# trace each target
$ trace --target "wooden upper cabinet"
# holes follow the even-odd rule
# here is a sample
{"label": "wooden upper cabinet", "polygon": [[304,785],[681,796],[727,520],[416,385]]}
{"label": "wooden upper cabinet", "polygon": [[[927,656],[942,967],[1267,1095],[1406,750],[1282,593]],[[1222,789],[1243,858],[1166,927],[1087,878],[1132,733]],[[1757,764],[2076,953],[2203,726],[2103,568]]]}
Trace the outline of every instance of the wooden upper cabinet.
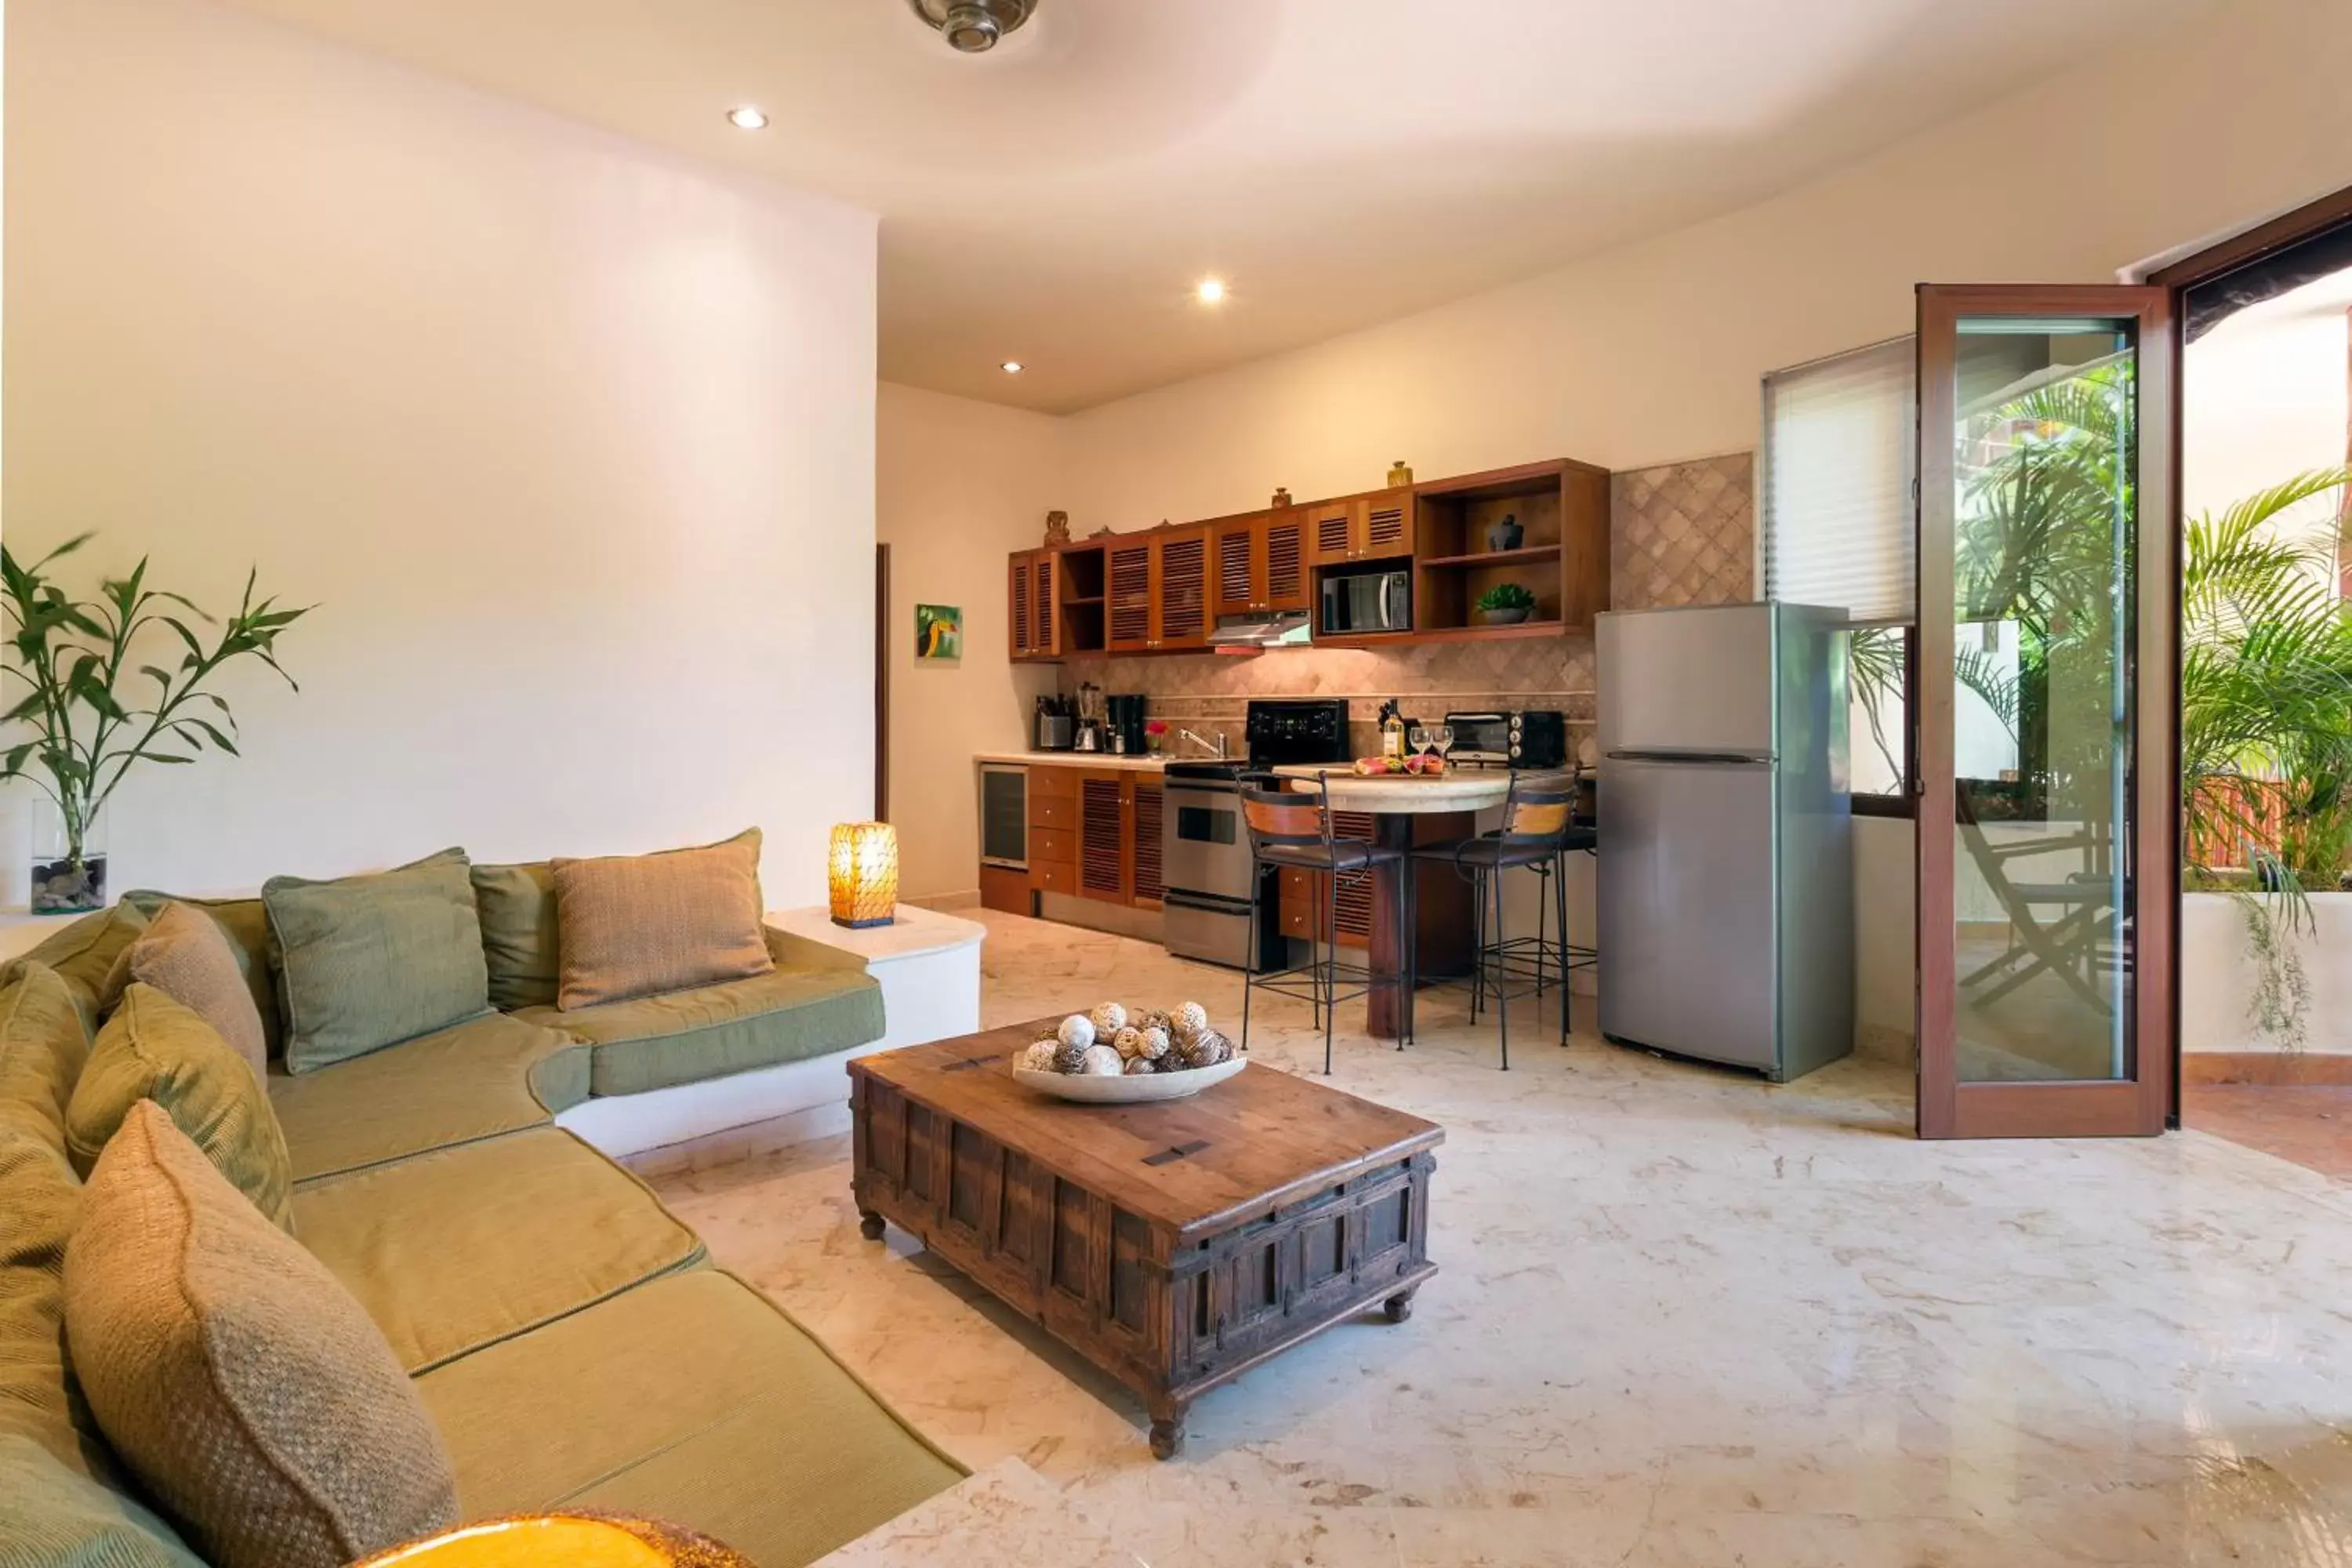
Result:
{"label": "wooden upper cabinet", "polygon": [[1016,660],[1031,658],[1035,654],[1034,626],[1032,552],[1012,554],[1009,561],[1008,612],[1010,657]]}
{"label": "wooden upper cabinet", "polygon": [[1112,542],[1106,547],[1107,647],[1113,653],[1146,652],[1152,647],[1155,616],[1155,542],[1150,535],[1137,534],[1129,540]]}
{"label": "wooden upper cabinet", "polygon": [[1010,654],[1014,660],[1056,659],[1061,656],[1057,556],[1051,551],[1038,550],[1014,553],[1009,559],[1008,609]]}
{"label": "wooden upper cabinet", "polygon": [[1260,608],[1266,611],[1303,611],[1310,608],[1310,586],[1308,577],[1308,526],[1303,509],[1290,508],[1268,515],[1259,527],[1264,542],[1265,566]]}
{"label": "wooden upper cabinet", "polygon": [[1412,490],[1398,489],[1307,505],[1300,510],[1306,517],[1307,544],[1310,563],[1318,567],[1408,556],[1413,552]]}
{"label": "wooden upper cabinet", "polygon": [[1153,542],[1154,587],[1151,596],[1154,616],[1152,651],[1205,648],[1211,628],[1211,597],[1207,530],[1199,526],[1158,533]]}
{"label": "wooden upper cabinet", "polygon": [[1260,609],[1266,594],[1265,517],[1245,515],[1208,524],[1213,616],[1244,616]]}

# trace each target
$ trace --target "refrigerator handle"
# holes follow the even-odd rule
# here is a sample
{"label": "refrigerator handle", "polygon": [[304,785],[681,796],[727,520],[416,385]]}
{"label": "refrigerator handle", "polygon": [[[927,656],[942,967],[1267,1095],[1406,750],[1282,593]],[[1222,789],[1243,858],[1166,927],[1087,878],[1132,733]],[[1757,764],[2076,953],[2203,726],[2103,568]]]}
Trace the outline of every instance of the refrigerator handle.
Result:
{"label": "refrigerator handle", "polygon": [[1776,760],[1770,753],[1664,750],[1613,750],[1605,753],[1606,759],[1615,761],[1665,763],[1712,765],[1769,766]]}

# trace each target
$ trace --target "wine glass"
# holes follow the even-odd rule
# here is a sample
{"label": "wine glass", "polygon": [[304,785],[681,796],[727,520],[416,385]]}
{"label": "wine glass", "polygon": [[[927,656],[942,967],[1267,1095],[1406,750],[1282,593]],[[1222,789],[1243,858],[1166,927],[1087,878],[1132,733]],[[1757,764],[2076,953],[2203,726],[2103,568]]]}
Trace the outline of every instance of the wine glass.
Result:
{"label": "wine glass", "polygon": [[1424,726],[1415,725],[1408,730],[1406,736],[1409,754],[1419,755],[1427,751],[1430,745],[1430,730]]}
{"label": "wine glass", "polygon": [[1450,767],[1450,753],[1454,742],[1454,732],[1450,725],[1443,723],[1428,727],[1427,731],[1430,744],[1443,761],[1447,762]]}

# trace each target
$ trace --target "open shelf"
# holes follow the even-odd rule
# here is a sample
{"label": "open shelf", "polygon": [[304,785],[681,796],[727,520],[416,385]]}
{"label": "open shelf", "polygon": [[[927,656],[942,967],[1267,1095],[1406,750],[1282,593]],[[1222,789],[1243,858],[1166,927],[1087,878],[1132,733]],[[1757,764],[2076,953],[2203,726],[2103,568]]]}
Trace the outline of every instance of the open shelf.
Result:
{"label": "open shelf", "polygon": [[1488,566],[1505,566],[1556,560],[1560,555],[1561,545],[1555,543],[1531,545],[1506,551],[1487,551],[1464,554],[1422,558],[1417,564],[1424,568],[1450,568]]}

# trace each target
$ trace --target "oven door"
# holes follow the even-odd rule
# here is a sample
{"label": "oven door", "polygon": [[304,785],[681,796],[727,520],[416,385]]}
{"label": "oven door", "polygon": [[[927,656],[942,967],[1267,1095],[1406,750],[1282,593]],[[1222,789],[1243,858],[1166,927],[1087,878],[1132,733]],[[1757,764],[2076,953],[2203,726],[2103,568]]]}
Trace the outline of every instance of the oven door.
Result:
{"label": "oven door", "polygon": [[1453,733],[1452,757],[1460,761],[1502,763],[1510,761],[1512,747],[1509,720],[1505,714],[1450,714],[1445,721]]}
{"label": "oven door", "polygon": [[1167,889],[1246,902],[1253,894],[1253,861],[1242,814],[1239,786],[1233,781],[1167,778],[1163,785],[1163,880]]}

